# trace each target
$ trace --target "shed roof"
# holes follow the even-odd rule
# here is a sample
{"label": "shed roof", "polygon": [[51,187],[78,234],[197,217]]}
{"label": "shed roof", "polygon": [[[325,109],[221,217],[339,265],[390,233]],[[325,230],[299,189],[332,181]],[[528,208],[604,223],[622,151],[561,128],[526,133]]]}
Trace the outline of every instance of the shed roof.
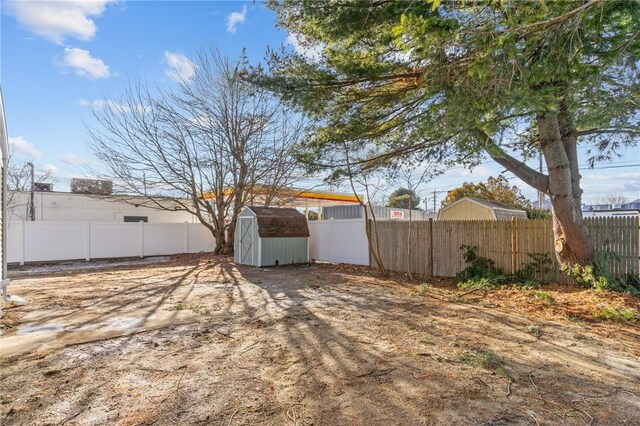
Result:
{"label": "shed roof", "polygon": [[494,201],[491,201],[473,197],[463,197],[474,201],[478,203],[482,204],[491,208],[495,208],[499,209],[517,211],[525,211],[523,210],[513,206],[498,202]]}
{"label": "shed roof", "polygon": [[465,201],[471,202],[487,208],[491,210],[495,219],[502,220],[514,218],[521,219],[527,219],[527,215],[526,211],[503,203],[481,199],[473,197],[464,197],[440,209],[438,216],[438,218],[442,218],[442,213]]}
{"label": "shed roof", "polygon": [[254,213],[257,219],[258,229],[258,233],[261,238],[288,237],[310,237],[307,220],[303,214],[294,208],[273,208],[267,207],[249,206],[248,208]]}

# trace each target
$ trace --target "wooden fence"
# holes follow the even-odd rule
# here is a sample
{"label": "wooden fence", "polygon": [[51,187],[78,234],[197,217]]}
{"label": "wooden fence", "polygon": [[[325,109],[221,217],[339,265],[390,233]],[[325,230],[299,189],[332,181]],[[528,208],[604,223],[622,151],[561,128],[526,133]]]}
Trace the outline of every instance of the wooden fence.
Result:
{"label": "wooden fence", "polygon": [[[479,255],[493,260],[498,267],[509,273],[514,273],[533,260],[532,254],[546,253],[551,261],[548,272],[540,274],[539,279],[547,281],[562,279],[554,253],[554,241],[551,220],[475,221],[434,221],[415,221],[410,225],[408,221],[378,221],[377,225],[381,258],[386,268],[392,271],[407,271],[407,249],[409,242],[409,226],[411,226],[411,269],[413,273],[427,276],[452,277],[466,267],[461,246],[475,246]],[[640,234],[639,219],[635,217],[585,218],[595,249],[596,255],[607,260],[609,269],[614,274],[620,276],[629,273],[638,274],[640,258],[639,246]],[[613,252],[617,256],[604,256],[601,252]]]}

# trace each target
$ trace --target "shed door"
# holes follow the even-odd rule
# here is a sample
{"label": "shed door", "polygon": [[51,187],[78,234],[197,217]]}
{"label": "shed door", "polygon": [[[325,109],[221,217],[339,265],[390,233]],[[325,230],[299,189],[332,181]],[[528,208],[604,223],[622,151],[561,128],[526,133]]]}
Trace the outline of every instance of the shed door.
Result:
{"label": "shed door", "polygon": [[253,265],[253,251],[252,247],[253,243],[252,226],[253,218],[243,218],[241,217],[239,221],[240,231],[240,263],[245,264],[249,264]]}

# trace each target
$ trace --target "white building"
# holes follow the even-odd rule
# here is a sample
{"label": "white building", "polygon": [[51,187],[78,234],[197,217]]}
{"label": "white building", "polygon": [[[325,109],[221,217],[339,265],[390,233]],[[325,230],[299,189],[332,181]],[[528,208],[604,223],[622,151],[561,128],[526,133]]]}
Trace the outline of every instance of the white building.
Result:
{"label": "white building", "polygon": [[630,210],[616,209],[604,209],[600,210],[595,210],[583,211],[583,218],[610,217],[636,217],[640,215],[640,210],[636,210],[628,209]]}
{"label": "white building", "polygon": [[[198,219],[177,204],[168,202],[165,204],[170,210],[147,207],[150,203],[145,197],[140,197],[140,204],[135,204],[135,198],[127,197],[127,202],[118,200],[117,195],[108,197],[78,193],[46,191],[35,191],[34,196],[34,211],[35,221],[80,221],[103,222],[137,222],[142,221],[152,223],[197,223]],[[15,192],[11,197],[7,214],[9,221],[21,221],[28,220],[28,204],[31,192]]]}

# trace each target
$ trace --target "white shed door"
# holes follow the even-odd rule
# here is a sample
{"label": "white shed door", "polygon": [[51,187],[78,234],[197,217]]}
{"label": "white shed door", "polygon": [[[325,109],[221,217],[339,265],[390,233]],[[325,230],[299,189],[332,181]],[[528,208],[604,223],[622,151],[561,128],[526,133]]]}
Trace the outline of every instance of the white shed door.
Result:
{"label": "white shed door", "polygon": [[252,226],[253,218],[245,218],[241,217],[239,221],[240,229],[240,263],[245,264],[249,264],[253,265],[253,251],[252,247],[253,243]]}

